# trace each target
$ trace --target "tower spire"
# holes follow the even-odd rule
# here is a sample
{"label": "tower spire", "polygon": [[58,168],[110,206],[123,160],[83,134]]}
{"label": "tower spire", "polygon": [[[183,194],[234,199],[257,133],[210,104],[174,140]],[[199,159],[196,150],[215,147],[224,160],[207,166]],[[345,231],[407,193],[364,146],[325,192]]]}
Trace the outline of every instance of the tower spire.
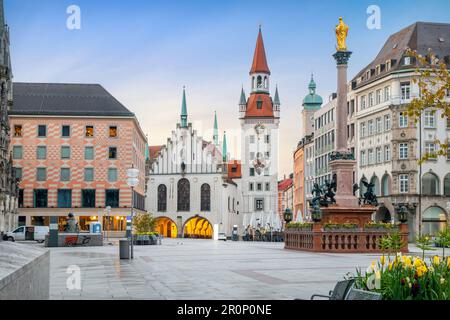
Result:
{"label": "tower spire", "polygon": [[264,43],[262,35],[261,26],[260,26],[254,55],[252,67],[250,72],[250,76],[251,75],[255,73],[263,73],[271,75],[270,74],[270,69],[269,69],[266,57],[266,51],[265,53]]}
{"label": "tower spire", "polygon": [[244,89],[242,86],[240,100],[239,105],[241,106],[245,106],[247,103],[247,101]]}
{"label": "tower spire", "polygon": [[225,163],[227,160],[227,144],[226,131],[224,131],[223,142],[223,148],[222,152],[223,160]]}
{"label": "tower spire", "polygon": [[281,106],[278,90],[278,86],[276,86],[276,88],[274,100],[274,104],[279,106],[280,104]]}
{"label": "tower spire", "polygon": [[214,121],[214,129],[213,138],[214,144],[217,148],[219,145],[219,138],[218,127],[217,112],[215,112]]}
{"label": "tower spire", "polygon": [[187,117],[188,119],[187,109],[186,96],[185,87],[183,87],[183,95],[182,102],[181,119],[181,127],[186,128],[187,126]]}

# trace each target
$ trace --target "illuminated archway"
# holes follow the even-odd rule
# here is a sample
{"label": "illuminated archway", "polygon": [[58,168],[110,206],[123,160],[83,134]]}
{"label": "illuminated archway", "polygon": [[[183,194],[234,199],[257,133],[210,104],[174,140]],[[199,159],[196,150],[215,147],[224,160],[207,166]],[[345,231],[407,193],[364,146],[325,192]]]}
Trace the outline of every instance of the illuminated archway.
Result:
{"label": "illuminated archway", "polygon": [[197,216],[190,219],[185,223],[184,228],[184,237],[187,238],[212,239],[213,232],[213,228],[211,224],[207,219]]}
{"label": "illuminated archway", "polygon": [[177,238],[178,232],[176,224],[169,218],[165,217],[159,217],[157,218],[156,219],[156,226],[155,230],[165,237],[168,238]]}

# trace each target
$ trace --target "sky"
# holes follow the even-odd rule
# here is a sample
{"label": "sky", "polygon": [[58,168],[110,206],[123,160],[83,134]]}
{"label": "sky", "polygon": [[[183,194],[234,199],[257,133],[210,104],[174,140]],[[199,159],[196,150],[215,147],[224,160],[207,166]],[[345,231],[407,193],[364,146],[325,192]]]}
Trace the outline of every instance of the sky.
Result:
{"label": "sky", "polygon": [[[382,0],[301,1],[231,0],[187,1],[117,0],[4,0],[6,20],[10,27],[14,82],[99,83],[136,115],[144,132],[148,135],[150,145],[164,145],[178,121],[181,109],[182,87],[186,86],[189,120],[206,140],[212,140],[213,113],[217,110],[220,132],[227,131],[228,148],[232,157],[240,159],[238,105],[242,85],[248,95],[250,86],[249,70],[251,66],[259,25],[262,29],[271,76],[272,95],[278,84],[281,102],[279,173],[280,177],[293,171],[293,151],[301,137],[301,106],[312,72],[317,84],[317,92],[326,100],[336,89],[336,66],[332,55],[335,51],[334,29],[340,15],[351,28],[347,43],[353,54],[349,63],[348,75],[349,79],[371,62],[390,35],[417,21],[450,23],[450,1]],[[67,7],[75,4],[81,9],[80,29],[71,30],[65,25],[68,18]],[[371,29],[367,27],[369,5],[377,5],[380,9],[381,29]]]}

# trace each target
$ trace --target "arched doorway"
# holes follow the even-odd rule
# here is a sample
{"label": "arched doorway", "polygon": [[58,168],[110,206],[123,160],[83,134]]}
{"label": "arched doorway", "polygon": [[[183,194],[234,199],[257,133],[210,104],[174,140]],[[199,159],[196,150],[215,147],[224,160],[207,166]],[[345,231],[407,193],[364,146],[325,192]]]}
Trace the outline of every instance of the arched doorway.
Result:
{"label": "arched doorway", "polygon": [[447,225],[447,217],[445,211],[441,208],[436,206],[432,206],[425,210],[422,217],[422,230],[423,234],[428,234],[434,236],[440,231],[444,229]]}
{"label": "arched doorway", "polygon": [[213,228],[210,222],[206,219],[199,216],[197,216],[190,219],[185,223],[184,228],[184,238],[191,238],[208,239],[212,239],[213,232]]}
{"label": "arched doorway", "polygon": [[170,218],[164,217],[160,217],[156,218],[156,226],[155,230],[165,237],[168,238],[176,238],[178,234],[177,226],[176,225]]}
{"label": "arched doorway", "polygon": [[379,208],[375,215],[375,221],[377,222],[390,223],[392,219],[392,217],[390,211],[385,207],[383,206]]}

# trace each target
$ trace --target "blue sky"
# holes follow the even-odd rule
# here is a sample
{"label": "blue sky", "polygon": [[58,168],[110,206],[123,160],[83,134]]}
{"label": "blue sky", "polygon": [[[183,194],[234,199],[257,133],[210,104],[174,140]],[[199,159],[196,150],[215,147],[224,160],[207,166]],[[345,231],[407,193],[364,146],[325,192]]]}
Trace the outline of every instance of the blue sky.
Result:
{"label": "blue sky", "polygon": [[[336,1],[273,1],[236,0],[218,1],[80,0],[4,0],[7,21],[11,28],[12,58],[15,81],[38,82],[100,83],[132,111],[136,113],[144,130],[149,136],[150,144],[164,144],[179,118],[182,88],[186,86],[187,92],[189,119],[207,139],[211,140],[214,110],[218,112],[220,130],[229,132],[228,144],[232,155],[239,157],[237,138],[233,135],[239,127],[237,104],[242,84],[248,94],[250,81],[248,75],[254,50],[259,24],[261,24],[269,63],[272,73],[272,87],[278,83],[282,105],[282,115],[280,131],[280,174],[292,173],[291,153],[300,138],[300,123],[301,101],[306,94],[311,72],[314,72],[319,92],[325,99],[336,89],[335,63],[332,57],[335,45],[334,28],[340,15],[350,27],[348,46],[353,53],[349,68],[349,79],[374,58],[389,35],[417,21],[450,22],[450,1],[444,0],[414,1],[346,0]],[[381,30],[370,30],[366,27],[367,7],[374,4],[381,8]],[[74,4],[81,8],[81,30],[66,29],[67,7]]]}

